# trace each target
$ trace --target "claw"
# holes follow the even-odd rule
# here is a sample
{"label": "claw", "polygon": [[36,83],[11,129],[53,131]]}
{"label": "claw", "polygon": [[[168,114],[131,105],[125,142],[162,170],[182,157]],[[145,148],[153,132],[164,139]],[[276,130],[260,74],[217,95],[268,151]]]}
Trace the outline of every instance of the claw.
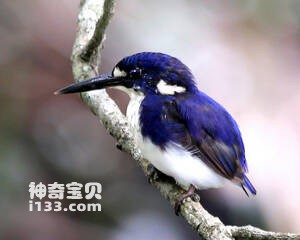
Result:
{"label": "claw", "polygon": [[195,187],[192,185],[190,185],[189,189],[178,198],[176,202],[174,207],[175,213],[178,217],[180,210],[180,208],[184,200],[185,199],[189,197],[190,197],[195,194]]}

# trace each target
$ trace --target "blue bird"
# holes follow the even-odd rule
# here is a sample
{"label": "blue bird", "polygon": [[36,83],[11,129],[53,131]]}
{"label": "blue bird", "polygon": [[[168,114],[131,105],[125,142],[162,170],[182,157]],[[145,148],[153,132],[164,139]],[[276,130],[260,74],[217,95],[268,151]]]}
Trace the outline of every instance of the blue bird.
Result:
{"label": "blue bird", "polygon": [[237,124],[230,114],[218,103],[197,88],[194,77],[189,68],[176,58],[162,53],[142,52],[123,58],[114,68],[111,74],[105,74],[58,90],[56,94],[81,92],[111,87],[119,89],[127,93],[130,98],[126,114],[133,131],[135,139],[144,157],[150,161],[157,170],[175,179],[177,183],[187,191],[176,201],[175,210],[178,214],[180,205],[185,198],[191,196],[196,189],[203,189],[220,187],[228,180],[240,185],[248,196],[247,190],[256,195],[256,191],[246,175],[247,166],[243,141]]}

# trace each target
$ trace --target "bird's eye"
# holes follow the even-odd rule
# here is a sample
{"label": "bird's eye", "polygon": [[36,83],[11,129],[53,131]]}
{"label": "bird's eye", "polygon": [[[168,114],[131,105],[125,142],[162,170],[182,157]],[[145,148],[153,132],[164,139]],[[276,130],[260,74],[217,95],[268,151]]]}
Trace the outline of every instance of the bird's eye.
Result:
{"label": "bird's eye", "polygon": [[129,77],[132,78],[137,78],[141,76],[142,74],[142,70],[139,68],[135,68],[137,69],[134,69],[129,72]]}

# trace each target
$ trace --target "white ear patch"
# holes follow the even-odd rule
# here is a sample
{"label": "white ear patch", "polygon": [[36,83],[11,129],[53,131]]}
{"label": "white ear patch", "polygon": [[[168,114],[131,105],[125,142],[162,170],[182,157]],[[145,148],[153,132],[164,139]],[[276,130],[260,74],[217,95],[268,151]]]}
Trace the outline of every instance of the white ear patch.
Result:
{"label": "white ear patch", "polygon": [[168,85],[164,80],[160,80],[157,85],[157,87],[158,91],[162,94],[169,95],[174,95],[176,93],[182,93],[186,91],[186,88],[182,87],[183,86],[172,85]]}
{"label": "white ear patch", "polygon": [[117,67],[115,68],[114,68],[113,72],[113,76],[116,77],[124,77],[128,74],[126,72],[121,70]]}

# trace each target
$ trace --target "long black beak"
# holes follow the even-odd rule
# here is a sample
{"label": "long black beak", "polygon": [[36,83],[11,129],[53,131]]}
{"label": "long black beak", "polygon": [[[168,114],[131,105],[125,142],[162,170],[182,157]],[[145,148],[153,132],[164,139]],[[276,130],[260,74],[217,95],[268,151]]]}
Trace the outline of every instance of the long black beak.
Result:
{"label": "long black beak", "polygon": [[58,90],[53,93],[56,95],[61,94],[65,94],[83,92],[94,90],[101,89],[108,87],[116,86],[121,85],[124,83],[125,79],[121,77],[114,77],[110,74],[104,74],[78,83],[72,84],[68,86]]}

